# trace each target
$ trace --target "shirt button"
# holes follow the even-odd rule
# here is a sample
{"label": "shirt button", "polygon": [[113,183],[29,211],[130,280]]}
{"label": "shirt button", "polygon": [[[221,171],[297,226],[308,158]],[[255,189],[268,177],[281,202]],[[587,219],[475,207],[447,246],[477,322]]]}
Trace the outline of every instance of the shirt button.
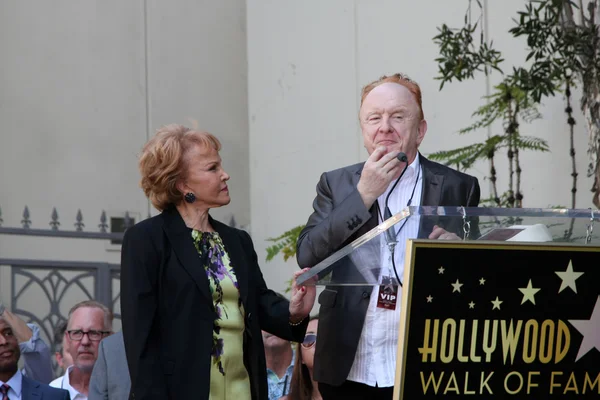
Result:
{"label": "shirt button", "polygon": [[362,297],[365,299],[369,297],[369,293],[366,291],[365,290],[362,294]]}

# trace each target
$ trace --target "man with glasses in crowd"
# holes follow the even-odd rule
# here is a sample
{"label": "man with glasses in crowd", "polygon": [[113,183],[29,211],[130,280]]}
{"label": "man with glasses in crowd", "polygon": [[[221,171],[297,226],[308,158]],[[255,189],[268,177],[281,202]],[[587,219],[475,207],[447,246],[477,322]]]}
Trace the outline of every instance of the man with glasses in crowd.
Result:
{"label": "man with glasses in crowd", "polygon": [[50,386],[64,389],[69,391],[71,400],[87,400],[91,375],[93,368],[98,356],[98,349],[100,341],[112,333],[113,314],[107,307],[100,303],[92,300],[88,300],[77,304],[69,311],[65,341],[66,349],[72,357],[74,363],[67,370],[64,375],[51,382]]}

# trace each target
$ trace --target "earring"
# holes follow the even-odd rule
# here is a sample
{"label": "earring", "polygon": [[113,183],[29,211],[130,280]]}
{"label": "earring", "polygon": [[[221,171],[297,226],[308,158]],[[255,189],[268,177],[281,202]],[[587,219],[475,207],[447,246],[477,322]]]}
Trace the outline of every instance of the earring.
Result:
{"label": "earring", "polygon": [[189,192],[185,194],[184,198],[187,203],[194,203],[196,199],[196,197],[193,193]]}

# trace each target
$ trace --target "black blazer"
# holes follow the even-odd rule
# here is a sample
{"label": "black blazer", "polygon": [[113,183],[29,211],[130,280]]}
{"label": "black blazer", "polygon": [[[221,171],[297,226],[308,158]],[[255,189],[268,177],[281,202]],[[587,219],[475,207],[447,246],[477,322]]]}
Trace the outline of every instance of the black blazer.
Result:
{"label": "black blazer", "polygon": [[[125,232],[122,249],[121,276],[121,306],[124,341],[131,380],[130,399],[209,399],[213,325],[216,317],[207,277],[191,238],[190,232],[176,209],[172,207],[159,215],[140,222]],[[243,362],[249,374],[253,400],[263,400],[268,398],[266,366],[261,329],[288,340],[302,341],[308,321],[297,327],[289,326],[289,302],[266,287],[250,237],[246,232],[229,227],[211,218],[210,224],[220,234],[236,275],[245,312],[245,321]]]}
{"label": "black blazer", "polygon": [[[297,244],[297,259],[301,268],[312,267],[342,247],[369,231],[378,225],[377,204],[367,210],[357,189],[364,162],[322,174],[320,181],[317,186],[317,196],[313,203],[314,211],[300,235]],[[336,386],[340,385],[346,380],[354,360],[373,287],[369,286],[328,286],[319,296],[320,309],[319,316],[319,339],[316,344],[314,375],[316,381]],[[474,207],[479,204],[480,190],[477,179],[426,159],[419,154],[423,175],[422,206],[457,206]],[[433,228],[433,220],[429,218],[419,227],[419,237],[427,237]],[[343,268],[335,268],[334,275],[338,273],[351,275],[358,272],[354,266],[344,264]],[[449,230],[460,233],[463,226],[449,226],[443,217],[434,222]],[[349,262],[347,257],[338,262]]]}

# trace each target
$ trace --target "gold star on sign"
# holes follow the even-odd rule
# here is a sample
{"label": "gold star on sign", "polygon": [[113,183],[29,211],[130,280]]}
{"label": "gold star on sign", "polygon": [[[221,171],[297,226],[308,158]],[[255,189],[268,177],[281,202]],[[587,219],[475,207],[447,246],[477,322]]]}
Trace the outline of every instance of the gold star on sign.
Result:
{"label": "gold star on sign", "polygon": [[461,284],[457,278],[456,282],[451,284],[451,285],[453,288],[453,293],[456,292],[461,292],[461,287],[463,286],[462,282]]}
{"label": "gold star on sign", "polygon": [[443,266],[441,266],[438,270],[438,272],[439,274],[443,274],[445,270]]}
{"label": "gold star on sign", "polygon": [[433,299],[434,298],[430,295],[425,299],[427,299],[427,303],[432,303]]}
{"label": "gold star on sign", "polygon": [[469,304],[468,302],[469,308],[469,309],[473,309],[475,308],[475,304],[472,300]]}
{"label": "gold star on sign", "polygon": [[480,285],[484,285],[485,283],[485,279],[482,277],[479,281]]}
{"label": "gold star on sign", "polygon": [[493,306],[492,310],[496,309],[500,310],[500,304],[504,302],[502,301],[500,301],[497,295],[496,300],[491,301],[491,302],[493,305]]}
{"label": "gold star on sign", "polygon": [[570,260],[566,271],[558,272],[554,272],[561,278],[562,282],[558,292],[559,293],[568,287],[571,288],[577,295],[577,289],[575,281],[585,273],[581,272],[573,272],[572,260]]}
{"label": "gold star on sign", "polygon": [[523,294],[523,298],[521,304],[524,304],[527,300],[531,301],[535,306],[535,300],[534,295],[541,289],[539,288],[533,288],[532,284],[532,280],[530,279],[526,288],[519,288],[519,289]]}

